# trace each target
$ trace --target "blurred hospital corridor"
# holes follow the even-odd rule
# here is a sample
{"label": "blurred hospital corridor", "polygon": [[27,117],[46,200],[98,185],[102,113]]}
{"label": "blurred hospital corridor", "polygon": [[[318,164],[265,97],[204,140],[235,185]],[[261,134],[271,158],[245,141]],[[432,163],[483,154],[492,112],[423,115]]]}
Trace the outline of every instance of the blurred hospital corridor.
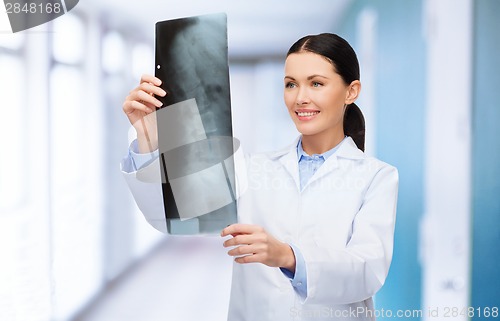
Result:
{"label": "blurred hospital corridor", "polygon": [[226,320],[232,268],[232,261],[222,249],[221,237],[199,238],[192,238],[172,237],[157,244],[145,258],[131,267],[119,278],[108,287],[82,315],[76,317],[73,321],[107,321],[112,320],[131,321],[142,320],[146,321],[177,320]]}

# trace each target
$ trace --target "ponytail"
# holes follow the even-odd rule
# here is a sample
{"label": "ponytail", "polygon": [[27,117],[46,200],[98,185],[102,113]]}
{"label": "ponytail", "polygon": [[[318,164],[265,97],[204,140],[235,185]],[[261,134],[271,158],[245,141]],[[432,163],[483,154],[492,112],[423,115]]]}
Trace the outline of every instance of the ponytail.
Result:
{"label": "ponytail", "polygon": [[347,105],[344,115],[343,125],[344,129],[344,135],[352,138],[358,148],[359,149],[364,152],[365,146],[365,122],[364,117],[361,111],[358,106],[354,103]]}

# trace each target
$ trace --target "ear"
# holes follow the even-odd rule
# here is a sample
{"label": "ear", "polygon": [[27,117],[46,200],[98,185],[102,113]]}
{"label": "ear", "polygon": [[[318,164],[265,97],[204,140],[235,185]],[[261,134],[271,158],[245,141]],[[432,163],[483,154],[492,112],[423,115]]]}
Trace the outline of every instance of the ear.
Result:
{"label": "ear", "polygon": [[347,105],[354,103],[355,101],[358,97],[360,93],[361,89],[361,84],[359,80],[354,80],[356,81],[351,82],[347,89],[345,103]]}

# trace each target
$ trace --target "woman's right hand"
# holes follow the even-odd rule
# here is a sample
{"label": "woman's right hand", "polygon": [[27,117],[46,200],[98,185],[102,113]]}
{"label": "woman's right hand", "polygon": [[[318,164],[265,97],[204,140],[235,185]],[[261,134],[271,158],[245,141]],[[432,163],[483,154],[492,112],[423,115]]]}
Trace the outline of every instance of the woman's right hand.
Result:
{"label": "woman's right hand", "polygon": [[141,78],[139,86],[132,90],[126,98],[123,104],[123,110],[130,122],[136,130],[138,143],[139,153],[145,153],[152,152],[158,148],[158,143],[156,121],[156,116],[152,113],[162,106],[162,104],[155,96],[164,97],[167,93],[159,87],[161,84],[161,80],[151,75],[144,74]]}

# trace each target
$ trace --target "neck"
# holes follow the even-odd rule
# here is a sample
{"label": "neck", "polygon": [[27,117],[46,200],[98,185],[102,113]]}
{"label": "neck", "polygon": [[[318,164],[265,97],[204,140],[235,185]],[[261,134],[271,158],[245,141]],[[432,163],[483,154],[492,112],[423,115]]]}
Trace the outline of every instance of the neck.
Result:
{"label": "neck", "polygon": [[339,144],[344,138],[344,134],[342,129],[342,131],[334,134],[330,133],[319,133],[315,135],[302,135],[302,147],[305,152],[309,155],[318,154],[322,154],[333,148]]}

